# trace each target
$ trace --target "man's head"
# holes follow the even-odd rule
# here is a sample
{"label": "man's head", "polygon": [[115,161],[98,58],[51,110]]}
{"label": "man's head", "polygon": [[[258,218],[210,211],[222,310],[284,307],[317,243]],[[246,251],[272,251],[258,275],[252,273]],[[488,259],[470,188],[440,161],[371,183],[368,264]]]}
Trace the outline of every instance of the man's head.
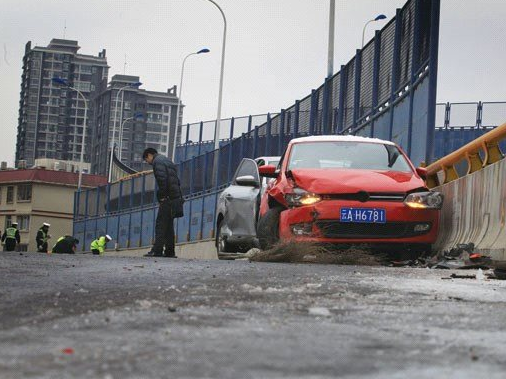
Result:
{"label": "man's head", "polygon": [[43,224],[42,228],[46,230],[48,230],[50,226],[50,224],[48,223],[43,223]]}
{"label": "man's head", "polygon": [[108,235],[105,236],[107,242],[111,241],[112,239],[112,237]]}
{"label": "man's head", "polygon": [[17,222],[13,222],[11,225],[12,227],[17,228],[18,227],[18,223]]}
{"label": "man's head", "polygon": [[156,149],[152,148],[148,148],[144,150],[143,155],[143,160],[147,163],[151,165],[152,165],[153,161],[155,157],[158,153]]}

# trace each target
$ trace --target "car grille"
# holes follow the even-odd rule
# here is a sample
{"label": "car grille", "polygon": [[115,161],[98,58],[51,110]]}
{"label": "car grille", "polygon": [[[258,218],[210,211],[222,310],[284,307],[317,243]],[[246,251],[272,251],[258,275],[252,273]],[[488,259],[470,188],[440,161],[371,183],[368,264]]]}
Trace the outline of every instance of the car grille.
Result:
{"label": "car grille", "polygon": [[417,223],[392,222],[380,224],[381,223],[355,223],[341,222],[338,220],[322,220],[316,222],[317,227],[320,229],[324,237],[329,238],[392,238],[409,237],[428,233],[431,230],[420,232],[415,232],[414,227]]}
{"label": "car grille", "polygon": [[363,202],[372,201],[398,202],[402,202],[406,195],[403,193],[370,193],[363,191],[355,193],[351,193],[333,194],[322,195],[323,200],[350,200]]}

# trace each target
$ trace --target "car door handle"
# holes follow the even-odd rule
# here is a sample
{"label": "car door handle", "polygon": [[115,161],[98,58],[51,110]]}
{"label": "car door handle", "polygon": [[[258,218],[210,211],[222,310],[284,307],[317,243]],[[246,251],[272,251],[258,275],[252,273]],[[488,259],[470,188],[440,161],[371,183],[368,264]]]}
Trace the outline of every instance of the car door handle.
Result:
{"label": "car door handle", "polygon": [[233,196],[231,194],[227,194],[226,196],[225,194],[225,197],[228,201],[229,200],[233,199]]}

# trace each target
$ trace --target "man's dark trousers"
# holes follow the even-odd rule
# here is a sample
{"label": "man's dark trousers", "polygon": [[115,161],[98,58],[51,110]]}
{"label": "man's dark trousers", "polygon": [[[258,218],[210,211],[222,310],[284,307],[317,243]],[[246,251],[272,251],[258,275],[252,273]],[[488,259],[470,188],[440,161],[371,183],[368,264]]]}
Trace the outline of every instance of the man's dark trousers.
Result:
{"label": "man's dark trousers", "polygon": [[165,247],[165,256],[175,256],[174,227],[171,206],[170,201],[166,200],[162,200],[160,203],[155,227],[155,242],[151,251],[156,255],[162,255],[164,245]]}

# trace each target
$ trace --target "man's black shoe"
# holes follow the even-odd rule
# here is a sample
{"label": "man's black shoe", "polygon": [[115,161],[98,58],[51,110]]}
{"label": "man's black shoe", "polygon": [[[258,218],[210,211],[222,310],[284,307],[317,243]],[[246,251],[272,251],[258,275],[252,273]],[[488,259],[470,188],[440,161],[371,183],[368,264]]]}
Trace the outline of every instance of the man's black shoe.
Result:
{"label": "man's black shoe", "polygon": [[163,257],[164,255],[160,253],[156,253],[152,251],[150,251],[143,256],[145,257]]}

